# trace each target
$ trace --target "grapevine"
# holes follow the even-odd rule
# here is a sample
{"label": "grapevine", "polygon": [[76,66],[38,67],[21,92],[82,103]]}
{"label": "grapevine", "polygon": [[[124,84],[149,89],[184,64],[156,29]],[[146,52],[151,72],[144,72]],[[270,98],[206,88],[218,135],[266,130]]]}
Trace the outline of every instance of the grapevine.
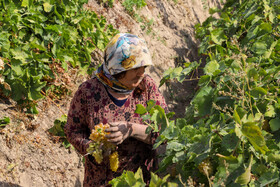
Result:
{"label": "grapevine", "polygon": [[[199,79],[197,91],[186,110],[186,117],[173,120],[166,120],[170,114],[165,114],[163,109],[157,106],[152,107],[137,106],[136,113],[141,114],[144,120],[151,120],[152,130],[159,129],[158,124],[161,124],[158,138],[154,145],[155,149],[163,142],[167,143],[165,154],[160,164],[158,172],[165,171],[171,166],[176,165],[177,175],[175,181],[184,186],[190,181],[211,186],[238,186],[242,185],[251,186],[279,186],[280,182],[279,176],[280,172],[280,140],[279,136],[280,130],[280,68],[279,64],[280,60],[279,14],[280,10],[280,2],[275,0],[252,0],[236,1],[228,0],[222,10],[211,9],[210,13],[220,12],[220,17],[211,16],[204,23],[196,25],[196,36],[200,40],[199,53],[206,56],[204,68],[200,66],[201,62],[190,62],[176,68],[171,68],[164,73],[160,86],[172,80],[179,82],[188,81]],[[204,74],[198,78],[193,76],[199,68],[203,68]]]}
{"label": "grapevine", "polygon": [[101,122],[100,124],[96,125],[89,137],[90,140],[92,140],[94,141],[89,144],[89,148],[87,150],[88,154],[92,155],[95,159],[98,164],[101,164],[107,155],[109,155],[110,167],[111,170],[115,172],[117,171],[119,164],[118,154],[116,150],[116,145],[109,142],[105,136],[105,135],[109,133],[105,132],[105,129],[109,128],[109,125],[107,124],[103,125]]}
{"label": "grapevine", "polygon": [[211,186],[211,182],[209,178],[209,176],[211,176],[213,172],[213,167],[211,163],[209,158],[207,158],[201,162],[198,166],[199,171],[204,175],[206,176],[209,182],[209,186]]}
{"label": "grapevine", "polygon": [[47,1],[40,0],[36,1],[30,1],[26,0],[20,1],[6,0],[0,2],[0,83],[1,94],[12,99],[24,108],[27,108],[29,113],[38,114],[36,106],[38,101],[46,96],[53,95],[59,97],[69,91],[71,81],[69,78],[69,69],[75,68],[79,69],[79,73],[91,75],[95,68],[91,63],[91,54],[97,50],[103,50],[111,37],[118,32],[112,25],[106,23],[106,19],[97,15],[95,12],[86,10],[83,5],[88,2],[84,0],[80,1],[57,0]]}

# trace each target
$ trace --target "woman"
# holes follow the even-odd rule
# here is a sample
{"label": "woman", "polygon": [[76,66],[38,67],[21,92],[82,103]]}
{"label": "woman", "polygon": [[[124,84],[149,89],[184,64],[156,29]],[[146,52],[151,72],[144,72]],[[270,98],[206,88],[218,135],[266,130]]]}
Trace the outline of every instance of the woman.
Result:
{"label": "woman", "polygon": [[140,166],[143,172],[144,180],[148,181],[150,172],[155,169],[155,153],[152,147],[157,135],[153,133],[147,134],[145,133],[147,126],[143,124],[142,118],[137,114],[135,114],[136,105],[140,104],[147,106],[146,101],[153,100],[167,110],[165,101],[152,78],[144,73],[146,67],[152,65],[151,57],[147,48],[145,41],[134,35],[125,33],[121,33],[112,38],[105,50],[104,59],[104,63],[100,66],[91,79],[81,84],[72,100],[68,115],[67,123],[65,126],[65,131],[67,138],[72,145],[77,149],[80,154],[85,155],[90,142],[89,136],[94,126],[100,123],[104,124],[108,123],[111,127],[106,130],[111,133],[107,137],[109,141],[116,144],[119,157],[119,169],[115,172],[111,171],[108,162],[104,162],[99,165],[92,156],[86,156],[85,161],[85,167],[84,186],[106,186],[110,180],[122,174],[123,170],[136,171]]}

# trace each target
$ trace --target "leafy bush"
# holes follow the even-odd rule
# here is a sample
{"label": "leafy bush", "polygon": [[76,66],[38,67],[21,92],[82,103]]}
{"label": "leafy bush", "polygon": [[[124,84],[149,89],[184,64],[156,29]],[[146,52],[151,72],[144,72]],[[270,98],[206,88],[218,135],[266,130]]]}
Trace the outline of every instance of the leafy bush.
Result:
{"label": "leafy bush", "polygon": [[[54,136],[60,137],[59,138],[62,142],[62,144],[66,149],[72,146],[71,145],[69,142],[66,138],[66,136],[64,131],[64,127],[67,121],[67,115],[62,115],[62,116],[54,121],[54,126],[47,131]],[[73,145],[72,148],[74,149]]]}
{"label": "leafy bush", "polygon": [[[147,186],[145,182],[144,181],[142,172],[141,168],[138,168],[137,172],[134,173],[130,171],[124,171],[122,175],[116,178],[109,182],[113,187],[130,187],[132,186],[143,187]],[[167,175],[162,179],[155,174],[153,173],[151,173],[151,180],[149,184],[149,187],[164,187],[162,186],[171,187],[177,187],[178,185],[174,183],[168,182],[169,175]]]}
{"label": "leafy bush", "polygon": [[[157,148],[161,143],[166,142],[166,151],[160,165],[159,172],[164,171],[171,165],[175,164],[177,176],[173,180],[183,186],[201,183],[211,186],[240,186],[244,185],[257,186],[280,186],[279,176],[280,170],[280,88],[280,29],[279,24],[280,2],[275,0],[248,0],[240,1],[228,0],[222,10],[210,9],[211,13],[220,12],[220,18],[210,17],[201,25],[196,25],[196,33],[201,42],[199,52],[207,56],[204,72],[198,83],[200,87],[186,110],[186,117],[170,120],[161,107],[152,105],[145,108],[139,105],[136,112],[142,115],[144,120],[151,120],[150,128],[158,131],[158,124],[161,124],[160,134],[153,148]],[[197,68],[198,63],[189,63],[185,69],[180,67],[166,72],[163,79],[162,84],[169,79],[176,79],[181,82],[193,69]]]}
{"label": "leafy bush", "polygon": [[0,4],[0,56],[5,63],[4,70],[2,73],[5,78],[5,86],[1,83],[0,87],[9,96],[19,104],[24,104],[30,108],[29,112],[37,113],[36,106],[36,101],[44,97],[41,93],[55,85],[56,74],[59,74],[54,67],[59,67],[63,71],[67,71],[69,66],[80,68],[81,72],[87,72],[91,61],[91,54],[95,49],[99,49],[103,50],[108,42],[110,37],[117,32],[111,25],[106,26],[106,20],[102,17],[98,17],[96,13],[84,9],[83,4],[88,1],[51,0],[47,1],[40,0],[36,1],[22,0],[24,1],[2,0]]}

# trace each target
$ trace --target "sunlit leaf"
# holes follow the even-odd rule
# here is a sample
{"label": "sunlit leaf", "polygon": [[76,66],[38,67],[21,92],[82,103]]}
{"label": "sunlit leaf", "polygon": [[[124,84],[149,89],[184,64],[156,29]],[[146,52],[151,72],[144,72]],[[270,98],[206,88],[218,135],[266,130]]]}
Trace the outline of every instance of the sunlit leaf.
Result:
{"label": "sunlit leaf", "polygon": [[24,7],[28,7],[29,5],[29,0],[22,0],[22,2],[21,6]]}
{"label": "sunlit leaf", "polygon": [[274,117],[276,114],[275,109],[273,105],[269,105],[268,104],[267,109],[265,113],[265,116],[268,117]]}
{"label": "sunlit leaf", "polygon": [[261,42],[255,42],[252,47],[252,51],[259,55],[260,55],[264,54],[267,50],[267,45],[265,43]]}
{"label": "sunlit leaf", "polygon": [[176,78],[179,76],[183,69],[182,67],[176,67],[178,68],[174,68],[172,72],[170,73],[170,77],[171,79]]}
{"label": "sunlit leaf", "polygon": [[22,48],[16,48],[15,50],[11,50],[12,54],[13,54],[13,58],[17,60],[19,60],[23,63],[26,63],[26,58],[27,60],[28,56],[27,52],[23,51]]}
{"label": "sunlit leaf", "polygon": [[8,117],[3,117],[5,118],[1,118],[0,121],[0,127],[4,127],[7,126],[10,122],[10,118]]}
{"label": "sunlit leaf", "polygon": [[260,30],[261,29],[266,32],[268,33],[272,32],[272,24],[267,22],[263,22],[260,26]]}
{"label": "sunlit leaf", "polygon": [[141,104],[137,104],[136,107],[135,113],[142,115],[146,113],[147,113],[147,112],[146,108],[142,105]]}
{"label": "sunlit leaf", "polygon": [[268,158],[267,158],[269,162],[280,162],[280,153],[278,152],[276,153],[270,153],[268,154]]}
{"label": "sunlit leaf", "polygon": [[206,74],[211,76],[212,75],[218,70],[220,66],[219,65],[217,61],[215,60],[213,61],[209,61],[211,62],[207,63],[204,69],[204,71]]}
{"label": "sunlit leaf", "polygon": [[45,13],[46,12],[51,12],[51,11],[53,7],[53,5],[52,5],[47,2],[46,1],[43,5]]}
{"label": "sunlit leaf", "polygon": [[173,141],[173,142],[168,143],[167,148],[168,150],[181,151],[183,149],[184,149],[185,146],[182,144],[178,142]]}
{"label": "sunlit leaf", "polygon": [[235,129],[235,133],[238,138],[242,138],[242,134],[241,129],[240,127],[236,125],[234,131]]}
{"label": "sunlit leaf", "polygon": [[54,126],[48,130],[50,133],[56,136],[65,137],[64,129],[64,125],[66,124],[67,119],[67,115],[62,115],[61,117],[56,119],[54,122]]}
{"label": "sunlit leaf", "polygon": [[221,158],[225,159],[227,161],[234,163],[238,163],[238,161],[237,157],[233,156],[234,155],[226,156],[219,154],[215,154]]}
{"label": "sunlit leaf", "polygon": [[263,154],[265,154],[266,151],[268,151],[268,149],[266,145],[265,141],[260,128],[258,127],[256,123],[252,122],[247,122],[242,125],[241,131],[243,135],[247,137],[256,150],[260,151]]}
{"label": "sunlit leaf", "polygon": [[236,122],[241,125],[241,119],[237,111],[235,109],[233,115],[233,116]]}
{"label": "sunlit leaf", "polygon": [[148,112],[155,106],[156,102],[154,100],[150,100],[147,102],[147,106],[146,109]]}
{"label": "sunlit leaf", "polygon": [[253,155],[251,155],[248,167],[246,168],[244,173],[239,176],[235,181],[235,183],[238,183],[242,185],[246,185],[250,182],[251,178],[251,168],[253,160]]}
{"label": "sunlit leaf", "polygon": [[224,33],[224,30],[221,28],[217,29],[216,29],[211,32],[211,39],[217,44],[221,45],[223,41],[224,41],[228,38],[227,37]]}

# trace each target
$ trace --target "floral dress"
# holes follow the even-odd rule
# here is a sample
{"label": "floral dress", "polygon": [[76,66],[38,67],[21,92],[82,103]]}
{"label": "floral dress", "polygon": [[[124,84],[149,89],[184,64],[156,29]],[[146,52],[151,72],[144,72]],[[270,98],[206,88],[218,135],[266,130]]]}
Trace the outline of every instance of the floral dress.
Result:
{"label": "floral dress", "polygon": [[[80,154],[85,155],[89,144],[90,143],[89,136],[94,126],[100,123],[106,124],[108,122],[125,121],[143,124],[142,118],[137,114],[135,114],[136,105],[141,104],[145,106],[148,100],[152,100],[156,101],[156,104],[167,110],[167,106],[164,98],[160,92],[153,79],[150,76],[146,75],[143,79],[146,89],[138,98],[132,93],[126,101],[123,106],[119,107],[110,98],[103,84],[95,78],[93,78],[81,84],[72,100],[68,115],[67,123],[65,126],[65,133],[69,142],[75,147]],[[119,163],[119,169],[115,172],[110,170],[109,162],[104,161],[100,164],[97,163],[92,156],[85,156],[85,164],[84,187],[91,186],[108,186],[108,182],[114,178],[121,175],[124,170],[127,170],[135,172],[141,166],[145,182],[149,179],[150,171],[154,171],[157,162],[155,152],[152,148],[152,146],[131,137],[125,140],[122,144],[118,145]],[[154,142],[158,134],[151,134],[152,142]]]}

